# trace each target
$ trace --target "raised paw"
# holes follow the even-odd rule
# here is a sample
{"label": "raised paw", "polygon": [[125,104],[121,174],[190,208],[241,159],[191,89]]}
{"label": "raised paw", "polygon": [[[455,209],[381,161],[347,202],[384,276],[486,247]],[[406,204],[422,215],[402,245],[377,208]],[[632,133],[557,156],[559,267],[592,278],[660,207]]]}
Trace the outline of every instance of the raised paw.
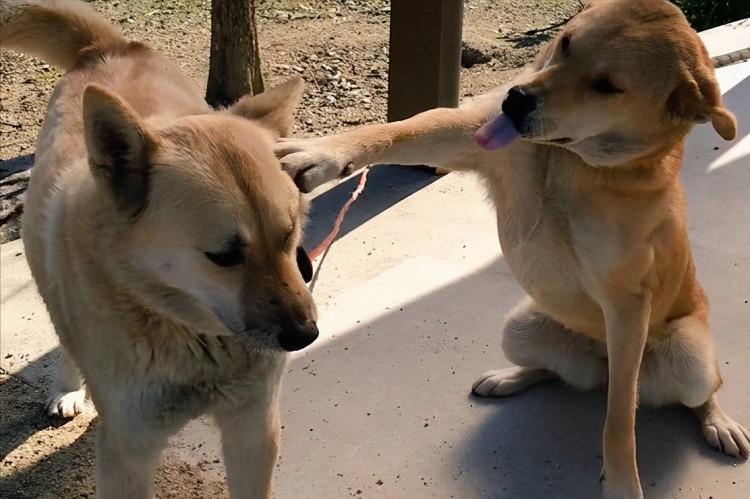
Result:
{"label": "raised paw", "polygon": [[86,391],[84,387],[78,390],[70,392],[57,392],[51,396],[47,403],[46,408],[49,415],[64,418],[72,418],[83,411],[85,406],[85,401]]}
{"label": "raised paw", "polygon": [[351,163],[333,154],[333,148],[318,142],[324,139],[285,139],[281,138],[274,146],[274,152],[281,162],[283,170],[288,173],[301,192],[308,192],[325,183],[347,175],[352,171]]}
{"label": "raised paw", "polygon": [[489,371],[483,374],[472,386],[472,393],[482,396],[506,396],[514,394],[526,388],[531,385],[547,379],[554,378],[554,374],[544,369],[539,369],[513,366],[509,368],[498,370]]}

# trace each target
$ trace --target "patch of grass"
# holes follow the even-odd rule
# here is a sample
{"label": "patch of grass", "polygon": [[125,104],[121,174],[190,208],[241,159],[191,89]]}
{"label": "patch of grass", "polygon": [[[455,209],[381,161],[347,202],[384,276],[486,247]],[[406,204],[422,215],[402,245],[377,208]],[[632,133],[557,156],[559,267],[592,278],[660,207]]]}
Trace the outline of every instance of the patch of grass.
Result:
{"label": "patch of grass", "polygon": [[734,21],[750,17],[750,2],[746,0],[670,0],[681,9],[693,28],[697,31],[701,31],[728,23]]}

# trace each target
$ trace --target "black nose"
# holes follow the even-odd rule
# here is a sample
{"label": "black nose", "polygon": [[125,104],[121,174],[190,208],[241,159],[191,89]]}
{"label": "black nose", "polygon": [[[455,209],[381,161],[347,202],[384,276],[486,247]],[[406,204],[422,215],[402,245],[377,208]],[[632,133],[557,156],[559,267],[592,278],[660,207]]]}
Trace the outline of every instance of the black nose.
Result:
{"label": "black nose", "polygon": [[318,337],[319,333],[316,323],[314,321],[310,321],[305,324],[300,324],[295,322],[291,322],[284,325],[278,337],[278,341],[281,348],[287,351],[295,351],[303,349],[312,343]]}
{"label": "black nose", "polygon": [[535,110],[537,106],[537,100],[536,96],[527,92],[519,86],[514,86],[509,90],[504,99],[502,106],[502,110],[512,121],[516,129],[520,132],[524,121],[528,114]]}

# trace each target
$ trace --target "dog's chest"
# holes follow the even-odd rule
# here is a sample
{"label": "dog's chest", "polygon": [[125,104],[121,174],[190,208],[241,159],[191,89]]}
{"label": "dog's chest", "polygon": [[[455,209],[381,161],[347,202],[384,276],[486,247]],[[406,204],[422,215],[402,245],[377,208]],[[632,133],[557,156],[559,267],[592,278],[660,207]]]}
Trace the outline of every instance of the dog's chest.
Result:
{"label": "dog's chest", "polygon": [[[569,194],[569,175],[565,169],[553,170],[554,165],[541,165],[532,167],[508,169],[490,185],[496,205],[498,232],[503,255],[517,280],[527,293],[561,322],[580,329],[599,329],[589,324],[579,324],[576,316],[599,316],[599,308],[591,298],[585,282],[581,280],[586,262],[581,260],[578,249],[581,243],[578,239],[586,234],[586,229],[576,225],[573,206]],[[592,313],[580,314],[582,306]]]}
{"label": "dog's chest", "polygon": [[255,350],[233,339],[210,337],[203,337],[199,344],[191,348],[186,344],[165,346],[153,351],[153,355],[143,367],[146,384],[140,396],[140,409],[155,421],[166,421],[187,417],[191,418],[218,406],[239,406],[254,400],[260,402],[271,397],[279,383],[286,357],[282,352],[263,352]]}

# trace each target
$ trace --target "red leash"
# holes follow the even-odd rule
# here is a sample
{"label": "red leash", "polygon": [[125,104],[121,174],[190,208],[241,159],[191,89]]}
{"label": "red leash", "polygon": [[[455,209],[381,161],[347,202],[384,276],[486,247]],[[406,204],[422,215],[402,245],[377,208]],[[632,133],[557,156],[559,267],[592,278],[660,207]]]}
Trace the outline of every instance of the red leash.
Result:
{"label": "red leash", "polygon": [[364,189],[366,183],[367,175],[369,171],[369,166],[361,174],[357,187],[352,193],[350,198],[341,209],[335,220],[333,229],[319,245],[308,253],[310,259],[314,260],[319,256],[326,253],[340,231],[340,227],[350,206],[355,202]]}

